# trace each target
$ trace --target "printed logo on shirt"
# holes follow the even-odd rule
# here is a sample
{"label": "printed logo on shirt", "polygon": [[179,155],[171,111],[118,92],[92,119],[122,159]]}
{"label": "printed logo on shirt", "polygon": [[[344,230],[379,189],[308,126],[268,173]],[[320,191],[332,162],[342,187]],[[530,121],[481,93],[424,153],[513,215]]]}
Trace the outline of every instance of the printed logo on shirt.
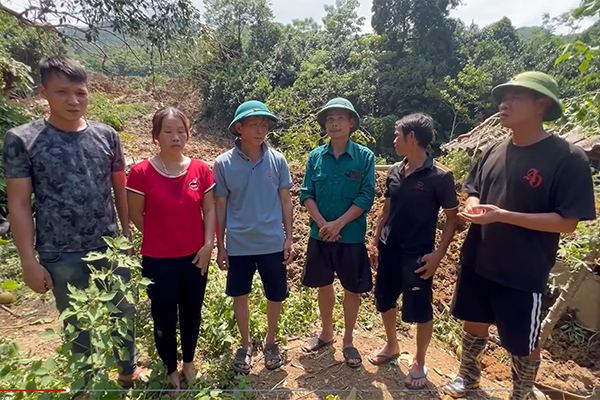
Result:
{"label": "printed logo on shirt", "polygon": [[417,181],[416,185],[417,189],[423,189],[424,187],[424,183],[421,181]]}
{"label": "printed logo on shirt", "polygon": [[192,190],[196,191],[199,190],[199,185],[198,180],[199,179],[195,178],[188,184],[189,189]]}
{"label": "printed logo on shirt", "polygon": [[272,172],[269,170],[266,175],[267,175],[267,176],[270,180],[272,177]]}
{"label": "printed logo on shirt", "polygon": [[528,181],[530,186],[534,188],[539,187],[541,184],[543,180],[542,176],[540,175],[538,170],[534,168],[531,168],[523,178]]}

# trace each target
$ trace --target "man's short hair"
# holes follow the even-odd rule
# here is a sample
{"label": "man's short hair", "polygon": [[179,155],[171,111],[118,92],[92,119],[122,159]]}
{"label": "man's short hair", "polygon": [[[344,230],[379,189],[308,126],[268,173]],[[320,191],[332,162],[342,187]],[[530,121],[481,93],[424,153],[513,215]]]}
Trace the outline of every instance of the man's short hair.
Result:
{"label": "man's short hair", "polygon": [[417,141],[420,147],[425,148],[433,141],[434,122],[432,117],[426,113],[416,112],[405,116],[396,122],[396,128],[400,128],[405,137],[409,135],[411,131],[414,132]]}
{"label": "man's short hair", "polygon": [[78,83],[87,83],[87,74],[84,68],[75,60],[65,56],[59,55],[45,59],[40,62],[40,72],[42,85],[45,85],[53,74],[64,74],[70,81]]}

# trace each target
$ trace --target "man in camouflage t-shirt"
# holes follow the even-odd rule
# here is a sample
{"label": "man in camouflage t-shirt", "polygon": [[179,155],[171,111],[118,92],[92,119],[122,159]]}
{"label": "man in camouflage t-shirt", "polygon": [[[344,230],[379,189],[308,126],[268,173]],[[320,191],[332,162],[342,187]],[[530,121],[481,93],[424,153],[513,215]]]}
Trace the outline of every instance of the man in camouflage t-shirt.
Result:
{"label": "man in camouflage t-shirt", "polygon": [[[57,309],[61,312],[69,306],[68,283],[80,289],[88,287],[90,273],[87,262],[82,260],[91,251],[104,251],[106,247],[103,236],[115,237],[119,235],[111,189],[114,190],[117,211],[125,235],[129,235],[125,187],[124,158],[118,134],[113,128],[82,118],[88,104],[87,77],[83,68],[73,60],[58,55],[42,62],[40,93],[47,100],[50,107],[50,116],[10,130],[6,135],[3,147],[3,158],[7,189],[11,227],[22,265],[25,283],[34,291],[42,294],[51,289],[55,295]],[[120,380],[128,385],[138,378],[143,370],[136,365],[135,357],[134,330],[128,333],[132,339],[123,343],[129,356],[120,362],[121,371]],[[134,319],[135,308],[119,295],[114,298],[122,317]],[[72,349],[73,353],[88,353],[90,346],[88,332],[81,332]],[[32,193],[36,201],[35,239],[31,203]],[[115,272],[123,276],[127,282],[130,278],[130,271],[126,268],[118,268]],[[111,267],[106,259],[91,262],[96,268]],[[76,318],[71,318],[67,322],[76,325]],[[34,246],[38,253],[39,263],[35,256]]]}

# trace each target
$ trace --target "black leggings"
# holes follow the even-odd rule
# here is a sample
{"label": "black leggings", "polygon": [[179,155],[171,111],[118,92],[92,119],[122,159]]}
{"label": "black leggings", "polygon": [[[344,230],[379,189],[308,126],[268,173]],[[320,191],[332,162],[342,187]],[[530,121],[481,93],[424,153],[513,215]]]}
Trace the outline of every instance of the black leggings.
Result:
{"label": "black leggings", "polygon": [[207,274],[201,275],[200,269],[192,263],[196,253],[189,256],[176,258],[155,258],[144,256],[142,262],[142,275],[154,281],[147,290],[151,303],[151,312],[154,323],[154,334],[157,351],[167,368],[167,373],[171,374],[177,370],[177,343],[176,336],[177,314],[179,310],[179,319],[183,363],[189,363],[193,361],[201,320],[201,310],[204,298],[207,281]]}

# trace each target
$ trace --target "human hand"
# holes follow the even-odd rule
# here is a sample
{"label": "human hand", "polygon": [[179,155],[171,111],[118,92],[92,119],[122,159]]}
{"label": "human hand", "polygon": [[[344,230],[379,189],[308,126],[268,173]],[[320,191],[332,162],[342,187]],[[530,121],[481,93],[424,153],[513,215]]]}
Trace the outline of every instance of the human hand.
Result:
{"label": "human hand", "polygon": [[292,240],[291,238],[286,240],[284,244],[284,262],[283,260],[284,265],[288,265],[292,262],[296,255]]}
{"label": "human hand", "polygon": [[330,242],[337,242],[341,238],[340,233],[343,227],[343,226],[338,220],[334,220],[336,221],[327,222],[320,228],[319,232],[319,236],[321,236],[325,241]]}
{"label": "human hand", "polygon": [[207,244],[202,247],[197,253],[195,257],[192,262],[194,264],[201,270],[201,275],[205,275],[208,270],[209,265],[213,246],[212,244]]}
{"label": "human hand", "polygon": [[421,278],[425,280],[432,278],[435,274],[438,268],[441,261],[442,257],[435,252],[433,252],[422,256],[421,261],[425,263],[423,266],[414,271],[415,273],[420,275]]}
{"label": "human hand", "polygon": [[33,259],[22,263],[24,280],[27,286],[36,292],[42,294],[53,288],[53,282],[50,274],[47,269],[40,264],[34,257]]}
{"label": "human hand", "polygon": [[466,221],[474,224],[483,225],[499,222],[505,210],[493,205],[484,204],[471,207],[468,211],[466,210],[458,214],[460,218]]}
{"label": "human hand", "polygon": [[222,271],[227,271],[229,268],[229,262],[226,249],[224,248],[220,248],[218,249],[217,258],[217,263],[219,267]]}
{"label": "human hand", "polygon": [[375,271],[378,269],[379,254],[378,247],[377,245],[372,245],[369,250],[369,256],[371,268]]}

